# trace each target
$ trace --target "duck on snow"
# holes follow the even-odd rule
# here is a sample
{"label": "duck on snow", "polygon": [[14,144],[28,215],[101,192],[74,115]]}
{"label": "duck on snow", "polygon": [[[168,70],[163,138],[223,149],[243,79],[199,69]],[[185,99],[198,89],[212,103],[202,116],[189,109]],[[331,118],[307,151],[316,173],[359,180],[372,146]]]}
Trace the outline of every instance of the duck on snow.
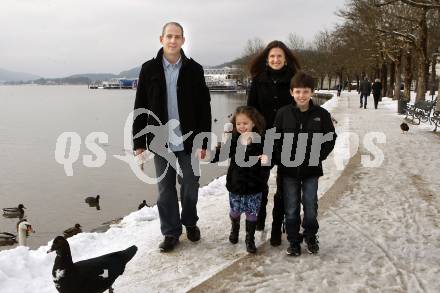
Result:
{"label": "duck on snow", "polygon": [[111,293],[113,292],[112,285],[117,278],[122,275],[125,269],[125,265],[133,258],[137,251],[137,246],[131,246],[125,250],[119,251],[93,258],[73,263],[69,243],[63,236],[57,236],[53,242],[51,248],[48,252],[56,251],[56,256],[52,272],[53,280],[59,293],[99,293],[107,290]]}

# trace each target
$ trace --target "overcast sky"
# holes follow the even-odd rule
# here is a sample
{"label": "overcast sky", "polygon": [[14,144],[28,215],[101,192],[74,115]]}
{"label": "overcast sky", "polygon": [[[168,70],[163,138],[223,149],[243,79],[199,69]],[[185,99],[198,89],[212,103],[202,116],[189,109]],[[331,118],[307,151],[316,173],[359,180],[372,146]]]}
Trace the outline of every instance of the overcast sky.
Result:
{"label": "overcast sky", "polygon": [[138,66],[155,55],[160,46],[159,39],[162,25],[169,21],[178,21],[184,26],[186,41],[184,48],[187,54],[203,65],[216,65],[233,59],[241,55],[248,39],[258,37],[266,42],[276,39],[285,41],[290,32],[300,35],[307,41],[311,41],[319,30],[332,28],[341,21],[335,14],[338,9],[343,7],[345,0],[169,0],[156,1],[145,0],[0,0],[0,67],[8,70],[31,73],[46,77],[58,77],[78,73],[110,72],[115,73]]}

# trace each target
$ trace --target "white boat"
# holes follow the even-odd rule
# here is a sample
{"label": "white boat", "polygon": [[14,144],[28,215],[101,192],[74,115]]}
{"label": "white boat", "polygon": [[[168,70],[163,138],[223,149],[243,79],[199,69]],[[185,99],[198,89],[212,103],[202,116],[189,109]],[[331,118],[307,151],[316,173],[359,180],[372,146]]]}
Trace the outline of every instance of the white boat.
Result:
{"label": "white boat", "polygon": [[239,89],[238,82],[239,77],[242,73],[240,69],[234,68],[225,67],[223,68],[208,68],[204,69],[204,75],[206,84],[210,91],[217,92],[235,92]]}

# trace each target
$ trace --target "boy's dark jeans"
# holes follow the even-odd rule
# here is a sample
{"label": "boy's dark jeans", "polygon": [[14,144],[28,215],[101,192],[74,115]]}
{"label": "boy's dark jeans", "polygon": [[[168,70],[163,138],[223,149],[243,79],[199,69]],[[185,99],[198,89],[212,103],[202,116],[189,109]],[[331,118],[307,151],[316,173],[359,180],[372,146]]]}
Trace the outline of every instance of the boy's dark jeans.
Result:
{"label": "boy's dark jeans", "polygon": [[303,205],[304,214],[302,226],[304,229],[304,237],[307,238],[317,234],[319,227],[317,219],[318,203],[317,191],[318,187],[318,177],[312,177],[304,179],[299,179],[287,176],[283,176],[282,183],[283,196],[285,209],[286,225],[287,238],[289,242],[300,242],[302,239],[299,232],[301,223],[300,213],[301,201]]}

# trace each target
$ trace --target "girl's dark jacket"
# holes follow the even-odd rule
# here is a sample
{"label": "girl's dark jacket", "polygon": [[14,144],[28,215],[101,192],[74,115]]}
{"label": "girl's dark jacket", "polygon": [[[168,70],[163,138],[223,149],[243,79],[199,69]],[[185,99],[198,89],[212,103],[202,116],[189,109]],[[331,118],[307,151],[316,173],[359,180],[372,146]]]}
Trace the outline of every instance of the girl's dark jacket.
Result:
{"label": "girl's dark jacket", "polygon": [[253,78],[248,97],[247,105],[255,107],[263,116],[265,119],[266,125],[266,129],[272,128],[277,111],[284,106],[292,103],[293,98],[290,94],[290,81],[294,74],[289,68],[285,67],[277,73],[273,70],[267,68],[258,75]]}
{"label": "girl's dark jacket", "polygon": [[[229,192],[240,195],[249,195],[258,193],[263,191],[266,183],[262,179],[261,173],[263,168],[271,168],[269,167],[261,167],[261,162],[259,159],[253,166],[247,167],[242,167],[238,165],[236,161],[237,145],[239,149],[245,147],[238,141],[240,134],[234,131],[230,139],[230,147],[229,156],[224,158],[220,157],[220,148],[216,149],[215,155],[212,161],[213,163],[229,158],[231,159],[227,174],[226,185]],[[248,162],[250,156],[258,156],[262,155],[263,151],[264,138],[262,136],[260,143],[253,142],[246,146],[245,156],[244,157],[244,162]],[[222,147],[227,148],[228,142]]]}
{"label": "girl's dark jacket", "polygon": [[[182,65],[179,74],[177,85],[177,91],[178,109],[180,121],[180,125],[183,135],[190,131],[194,132],[184,142],[184,151],[191,154],[193,143],[193,139],[198,133],[205,132],[211,132],[211,117],[210,94],[205,82],[203,67],[192,59],[187,58],[181,49]],[[159,50],[156,57],[144,63],[141,69],[137,89],[134,110],[142,108],[151,110],[159,119],[162,125],[168,122],[166,83],[163,65],[163,48]],[[148,125],[159,125],[159,122],[151,115],[142,114],[135,119],[133,123],[133,137]],[[154,136],[151,132],[132,140],[134,143],[134,149],[145,148],[149,146]]]}
{"label": "girl's dark jacket", "polygon": [[[275,140],[273,159],[278,166],[281,175],[303,179],[313,177],[318,177],[323,175],[322,163],[333,150],[337,136],[335,130],[330,114],[327,110],[319,106],[315,105],[310,101],[310,106],[309,110],[301,114],[299,108],[293,103],[282,108],[278,111],[274,124],[277,133],[281,133],[281,139]],[[282,148],[291,147],[290,155],[287,151],[287,155],[292,163],[294,162],[298,143],[298,137],[305,135],[303,141],[307,141],[304,159],[301,164],[295,164],[295,166],[287,166],[286,160],[281,157]],[[321,144],[320,150],[315,151],[317,162],[309,162],[311,155],[311,149],[313,136],[318,133],[325,135],[329,133],[330,140]],[[289,143],[283,145],[283,140],[288,132],[291,137],[293,133],[293,141],[291,138]],[[305,149],[298,146],[298,151]],[[320,136],[315,135],[316,140]],[[320,145],[317,142],[316,146]]]}

